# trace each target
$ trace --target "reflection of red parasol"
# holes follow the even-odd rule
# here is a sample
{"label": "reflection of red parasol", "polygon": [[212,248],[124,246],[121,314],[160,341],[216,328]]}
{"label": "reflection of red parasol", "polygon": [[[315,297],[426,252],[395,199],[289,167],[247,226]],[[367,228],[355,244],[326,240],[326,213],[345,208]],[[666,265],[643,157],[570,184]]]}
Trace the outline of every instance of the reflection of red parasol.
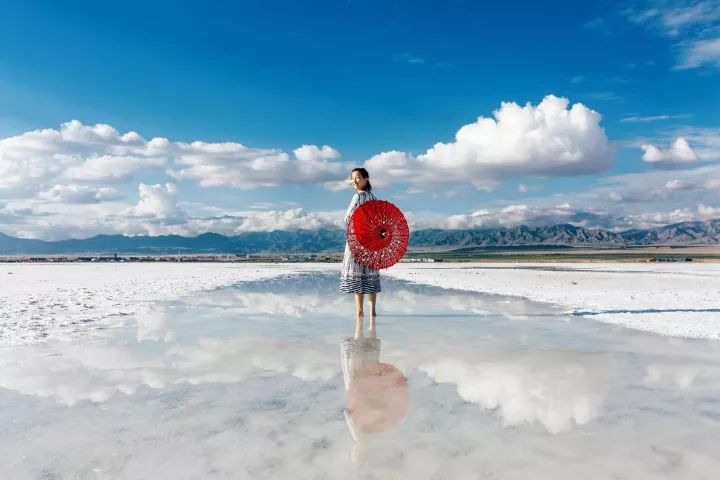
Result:
{"label": "reflection of red parasol", "polygon": [[347,411],[357,429],[363,433],[375,434],[384,432],[389,430],[399,423],[406,414],[409,403],[409,396],[407,380],[400,370],[389,364],[380,362],[370,364],[362,368],[353,376],[348,390],[346,403]]}
{"label": "reflection of red parasol", "polygon": [[373,269],[381,269],[390,267],[399,261],[404,255],[407,249],[409,237],[409,229],[406,219],[400,210],[390,202],[372,199],[362,204],[356,209],[347,225],[347,239],[351,253],[358,262]]}

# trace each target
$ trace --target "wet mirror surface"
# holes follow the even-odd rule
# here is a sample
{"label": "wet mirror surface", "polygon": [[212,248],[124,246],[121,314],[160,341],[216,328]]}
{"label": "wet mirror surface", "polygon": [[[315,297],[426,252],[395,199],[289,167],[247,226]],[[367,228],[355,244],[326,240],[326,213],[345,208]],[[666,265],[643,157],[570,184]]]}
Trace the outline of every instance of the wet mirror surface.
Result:
{"label": "wet mirror surface", "polygon": [[662,337],[564,314],[553,306],[520,299],[427,287],[384,278],[375,325],[367,315],[360,324],[354,316],[353,296],[337,292],[337,276],[311,272],[206,292],[175,302],[155,305],[145,314],[77,340],[0,346],[0,478],[384,478],[712,478],[720,465],[720,375],[718,342]]}

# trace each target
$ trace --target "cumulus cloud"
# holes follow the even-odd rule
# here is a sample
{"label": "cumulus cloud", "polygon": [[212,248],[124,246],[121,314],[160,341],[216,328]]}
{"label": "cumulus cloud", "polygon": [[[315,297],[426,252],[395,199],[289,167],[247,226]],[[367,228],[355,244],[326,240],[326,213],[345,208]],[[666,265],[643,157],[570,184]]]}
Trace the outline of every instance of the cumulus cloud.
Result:
{"label": "cumulus cloud", "polygon": [[175,185],[170,183],[163,185],[159,184],[151,185],[140,183],[138,187],[139,195],[139,200],[137,204],[127,212],[128,215],[162,220],[181,219],[187,215],[177,206],[177,189]]}
{"label": "cumulus cloud", "polygon": [[366,167],[382,171],[385,178],[408,183],[417,190],[442,183],[470,183],[479,189],[488,190],[494,188],[500,180],[517,175],[560,176],[580,175],[603,172],[610,169],[615,152],[600,124],[601,115],[579,103],[570,106],[567,99],[548,94],[537,106],[528,103],[524,107],[512,102],[503,102],[492,118],[481,117],[474,123],[463,126],[456,134],[454,142],[436,144],[421,155],[414,157],[404,152],[395,151],[383,152],[366,161]]}
{"label": "cumulus cloud", "polygon": [[329,146],[303,145],[294,151],[294,157],[280,150],[271,148],[251,148],[236,142],[213,143],[198,141],[189,143],[172,141],[159,137],[147,140],[135,132],[121,133],[109,125],[101,124],[90,126],[73,120],[62,124],[59,130],[47,129],[33,131],[0,140],[0,194],[7,196],[31,196],[39,190],[46,190],[56,183],[111,183],[126,182],[145,169],[164,169],[176,179],[191,179],[206,187],[227,186],[241,189],[336,180],[345,173],[347,167],[338,162],[340,155],[338,151]]}
{"label": "cumulus cloud", "polygon": [[295,160],[282,150],[250,148],[238,143],[216,143],[194,142],[190,144],[178,143],[168,148],[174,152],[175,167],[167,172],[177,179],[193,179],[198,181],[201,186],[208,187],[227,186],[242,189],[252,189],[260,187],[273,187],[288,184],[315,183],[336,180],[346,172],[348,167],[336,161],[340,153],[327,145],[320,148],[309,145],[305,145],[295,150]]}
{"label": "cumulus cloud", "polygon": [[686,139],[682,137],[678,137],[667,149],[663,149],[652,144],[644,144],[640,146],[644,153],[642,157],[643,161],[662,168],[672,168],[686,165],[697,161],[698,157],[689,144]]}
{"label": "cumulus cloud", "polygon": [[418,173],[414,167],[413,163],[414,159],[409,154],[399,151],[387,151],[375,155],[365,162],[364,166],[368,169],[369,173],[376,172],[382,172],[382,175],[376,180],[370,177],[375,186],[384,187],[390,184],[394,180],[402,182],[404,180],[412,180]]}
{"label": "cumulus cloud", "polygon": [[293,151],[297,159],[302,162],[310,163],[314,162],[338,159],[340,155],[338,151],[327,145],[324,145],[320,148],[314,145],[303,145]]}
{"label": "cumulus cloud", "polygon": [[[74,120],[62,124],[59,130],[51,129],[37,130],[0,140],[0,193],[4,197],[29,198],[58,184],[77,185],[126,182],[147,169],[161,169],[177,180],[194,180],[204,187],[228,187],[247,189],[295,184],[318,183],[334,191],[345,187],[349,165],[340,162],[340,153],[331,146],[302,145],[290,153],[274,148],[254,148],[235,142],[176,142],[160,137],[147,140],[135,132],[121,133],[110,125],[100,124],[92,126]],[[457,133],[454,142],[436,144],[421,155],[416,156],[400,151],[381,152],[366,161],[367,168],[383,173],[372,180],[379,186],[401,183],[416,191],[445,182],[469,183],[480,189],[492,189],[503,179],[518,175],[562,176],[602,172],[610,167],[615,152],[600,125],[601,115],[579,103],[570,106],[568,99],[548,95],[536,106],[529,103],[524,106],[505,101],[492,117],[479,117],[475,123],[463,126]]]}
{"label": "cumulus cloud", "polygon": [[28,194],[47,187],[52,182],[69,182],[75,180],[105,181],[126,180],[143,168],[163,166],[166,160],[161,152],[155,153],[147,148],[147,143],[139,134],[132,132],[121,134],[109,125],[99,124],[92,126],[87,126],[76,120],[61,124],[60,130],[49,129],[37,130],[0,140],[0,193],[7,195]]}

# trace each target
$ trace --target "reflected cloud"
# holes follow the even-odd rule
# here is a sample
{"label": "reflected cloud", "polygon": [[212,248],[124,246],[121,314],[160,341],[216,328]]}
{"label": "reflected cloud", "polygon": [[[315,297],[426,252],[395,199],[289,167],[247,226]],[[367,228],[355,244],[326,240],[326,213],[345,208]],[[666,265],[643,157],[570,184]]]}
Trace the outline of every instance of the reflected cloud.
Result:
{"label": "reflected cloud", "polygon": [[[265,291],[250,291],[243,289],[222,289],[213,291],[192,300],[191,306],[201,308],[216,308],[239,315],[284,315],[289,317],[300,318],[307,315],[336,315],[342,311],[352,312],[354,308],[347,308],[351,297],[341,294],[328,296],[328,288],[312,290],[312,285],[304,283],[298,291],[289,290],[286,286],[280,288],[276,282],[267,282]],[[450,290],[444,291],[442,295],[427,295],[427,287],[398,284],[392,291],[392,295],[382,295],[379,300],[379,307],[384,315],[407,315],[420,313],[424,315],[446,315],[453,312],[466,314],[471,313],[479,316],[494,315],[501,315],[514,320],[524,320],[539,313],[556,311],[550,306],[517,298],[495,295],[484,295],[476,293]],[[418,305],[423,305],[422,312],[418,312]],[[329,283],[335,281],[334,276],[330,281],[323,279]]]}
{"label": "reflected cloud", "polygon": [[170,364],[178,374],[176,382],[188,382],[192,384],[238,382],[248,377],[255,371],[262,370],[277,373],[287,373],[305,381],[329,380],[340,372],[333,359],[333,346],[328,343],[306,341],[263,338],[221,339],[204,338],[192,345],[174,345],[167,352]]}
{"label": "reflected cloud", "polygon": [[602,406],[612,378],[612,369],[607,356],[557,351],[519,351],[514,352],[499,352],[485,357],[481,360],[473,362],[456,358],[446,358],[420,365],[420,369],[438,383],[446,383],[456,385],[459,396],[466,401],[478,404],[483,409],[494,410],[506,426],[540,423],[550,434],[568,431],[576,425],[585,425],[600,415]]}
{"label": "reflected cloud", "polygon": [[28,395],[53,398],[60,403],[71,406],[80,401],[105,402],[118,393],[130,395],[136,392],[139,387],[162,388],[166,383],[166,375],[161,360],[147,355],[108,345],[91,345],[61,344],[56,350],[42,354],[35,347],[19,346],[10,350],[3,350],[0,359],[0,387]]}
{"label": "reflected cloud", "polygon": [[646,376],[644,380],[647,384],[654,385],[670,385],[682,391],[691,388],[697,379],[703,372],[705,367],[699,364],[691,362],[679,360],[671,362],[654,362],[646,367]]}
{"label": "reflected cloud", "polygon": [[176,384],[234,383],[244,380],[261,371],[291,375],[304,381],[326,381],[341,373],[335,359],[333,344],[329,343],[260,338],[222,339],[201,338],[194,344],[174,344],[159,352],[145,352],[135,347],[108,343],[92,345],[62,344],[40,356],[36,348],[22,346],[0,352],[0,387],[28,395],[50,397],[68,407],[86,399],[97,403],[106,402],[119,393],[133,395],[140,387],[163,388]]}

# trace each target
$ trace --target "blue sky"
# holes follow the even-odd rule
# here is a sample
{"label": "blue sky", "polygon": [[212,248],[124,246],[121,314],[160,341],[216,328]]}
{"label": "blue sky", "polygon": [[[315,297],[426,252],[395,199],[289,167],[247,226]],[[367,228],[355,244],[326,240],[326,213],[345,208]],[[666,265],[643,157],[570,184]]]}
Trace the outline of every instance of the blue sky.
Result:
{"label": "blue sky", "polygon": [[[212,7],[200,2],[72,2],[5,2],[0,46],[0,231],[12,235],[51,239],[88,236],[97,233],[195,234],[210,230],[228,234],[251,230],[310,228],[339,225],[352,192],[338,183],[354,165],[367,165],[379,196],[392,200],[406,212],[414,227],[462,228],[562,222],[618,229],[720,217],[720,112],[720,1],[680,1],[626,2],[506,2],[494,5],[460,1],[416,1],[214,2]],[[122,136],[136,131],[140,139]]]}

